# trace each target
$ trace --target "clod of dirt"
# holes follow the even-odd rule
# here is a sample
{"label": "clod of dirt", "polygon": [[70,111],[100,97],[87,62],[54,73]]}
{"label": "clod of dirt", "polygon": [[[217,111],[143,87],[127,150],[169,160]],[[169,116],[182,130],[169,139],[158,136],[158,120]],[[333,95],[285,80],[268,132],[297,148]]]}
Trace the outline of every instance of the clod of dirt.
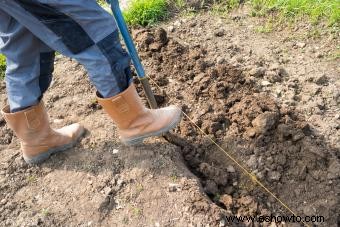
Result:
{"label": "clod of dirt", "polygon": [[207,194],[209,194],[213,195],[218,193],[219,192],[218,187],[218,185],[212,180],[207,180],[205,183],[204,189]]}
{"label": "clod of dirt", "polygon": [[328,170],[327,178],[330,179],[335,179],[339,177],[340,175],[340,162],[337,160],[333,160],[331,164],[329,165]]}
{"label": "clod of dirt", "polygon": [[236,206],[238,207],[238,214],[243,215],[254,215],[256,214],[258,209],[258,205],[257,203],[252,197],[248,196],[243,196],[237,200]]}
{"label": "clod of dirt", "polygon": [[225,194],[221,196],[219,200],[227,209],[231,209],[233,205],[233,200],[232,196],[228,195],[229,194]]}
{"label": "clod of dirt", "polygon": [[266,72],[265,68],[261,67],[256,67],[258,68],[254,68],[249,71],[249,75],[256,77],[262,77],[265,73]]}
{"label": "clod of dirt", "polygon": [[14,134],[13,136],[13,131],[8,128],[5,124],[5,123],[4,119],[0,119],[0,144],[5,145],[10,144],[12,141]]}
{"label": "clod of dirt", "polygon": [[278,114],[274,112],[266,112],[257,116],[252,122],[253,127],[256,133],[259,134],[264,134],[275,127],[277,122],[278,122]]}
{"label": "clod of dirt", "polygon": [[149,50],[153,52],[157,52],[161,50],[160,49],[166,45],[168,41],[167,34],[165,30],[161,28],[159,28],[153,33],[151,33],[146,30],[139,30],[135,32],[134,32],[136,42],[139,43],[139,47],[144,50]]}
{"label": "clod of dirt", "polygon": [[[169,79],[166,89],[167,93],[171,98],[172,103],[183,105],[183,109],[195,123],[217,142],[226,143],[229,151],[234,153],[239,159],[244,161],[257,177],[273,188],[274,192],[293,202],[296,210],[304,201],[300,194],[307,196],[310,203],[320,191],[324,191],[326,182],[322,183],[322,179],[332,178],[332,184],[327,186],[330,190],[334,190],[333,185],[337,185],[334,173],[338,168],[336,164],[329,165],[330,156],[328,146],[316,140],[317,136],[299,113],[295,104],[301,104],[302,99],[309,101],[310,95],[300,96],[302,92],[309,93],[311,89],[303,90],[299,79],[293,77],[287,78],[286,63],[283,59],[278,59],[278,63],[261,58],[256,58],[251,51],[245,52],[243,47],[236,42],[222,45],[219,41],[220,37],[211,37],[217,29],[211,29],[205,37],[212,39],[216,42],[212,47],[196,43],[192,45],[180,39],[182,32],[188,33],[191,28],[183,27],[187,23],[183,22],[173,33],[177,36],[175,41],[171,36],[163,47],[155,52],[149,49],[141,49],[141,55],[154,73],[152,77],[157,80],[165,77]],[[242,177],[229,171],[225,168],[228,160],[221,159],[214,147],[207,145],[207,140],[201,137],[188,121],[183,120],[178,128],[178,132],[183,139],[174,143],[179,145],[185,160],[192,170],[200,179],[204,189],[212,200],[229,212],[241,215],[266,213],[271,214],[267,208],[267,198],[260,195],[256,190],[249,193],[243,187]],[[328,106],[324,101],[319,101],[325,97],[313,98],[317,94],[322,93],[321,87],[316,84],[312,101],[318,101],[313,108],[318,108],[321,115],[320,107],[324,109]],[[226,208],[231,205],[230,198],[224,202],[215,199],[226,194],[232,197],[233,204],[231,209]],[[278,90],[275,101],[270,92],[273,87]],[[282,213],[277,206],[270,207],[270,211]],[[304,188],[309,188],[310,196],[305,193]],[[229,53],[224,56],[218,48]],[[291,188],[300,188],[292,193]],[[329,210],[337,208],[331,204]],[[291,67],[287,69],[295,73]],[[225,60],[218,60],[220,56]],[[287,185],[287,178],[291,180]],[[285,104],[280,103],[281,98]]]}
{"label": "clod of dirt", "polygon": [[218,185],[226,186],[228,183],[228,175],[227,171],[224,171],[221,169],[216,168],[212,166],[207,163],[201,163],[198,168],[199,172],[209,179],[213,179]]}
{"label": "clod of dirt", "polygon": [[216,37],[222,37],[226,34],[225,33],[224,29],[219,29],[215,31],[214,34]]}
{"label": "clod of dirt", "polygon": [[327,85],[329,81],[329,78],[325,75],[321,75],[323,76],[318,77],[315,82],[317,85]]}
{"label": "clod of dirt", "polygon": [[280,173],[277,171],[269,171],[268,174],[268,178],[272,181],[279,181],[281,177],[281,173]]}

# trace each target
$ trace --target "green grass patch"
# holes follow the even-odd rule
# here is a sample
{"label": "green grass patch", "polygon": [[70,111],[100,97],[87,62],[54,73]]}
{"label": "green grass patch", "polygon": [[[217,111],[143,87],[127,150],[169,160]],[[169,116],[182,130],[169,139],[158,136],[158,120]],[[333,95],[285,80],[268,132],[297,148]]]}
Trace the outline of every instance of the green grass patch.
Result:
{"label": "green grass patch", "polygon": [[221,16],[225,16],[232,10],[236,8],[240,5],[240,0],[230,0],[226,1],[220,0],[216,0],[218,1],[213,1],[212,6],[211,4],[210,10],[213,14]]}
{"label": "green grass patch", "polygon": [[0,54],[0,79],[3,79],[5,75],[6,65],[6,59],[4,55]]}
{"label": "green grass patch", "polygon": [[168,14],[167,9],[167,1],[165,0],[133,0],[129,3],[129,7],[123,13],[125,19],[128,24],[133,25],[137,25],[146,26],[154,24],[167,18]]}
{"label": "green grass patch", "polygon": [[312,22],[317,23],[321,20],[326,19],[329,25],[339,24],[340,20],[340,0],[250,0],[253,7],[253,16],[259,15],[264,16],[271,12],[279,12],[279,14],[283,20],[289,19],[293,19],[299,17],[306,16],[310,18]]}
{"label": "green grass patch", "polygon": [[261,33],[269,33],[273,31],[273,24],[269,22],[266,23],[266,24],[259,26],[258,25],[255,29],[256,32]]}

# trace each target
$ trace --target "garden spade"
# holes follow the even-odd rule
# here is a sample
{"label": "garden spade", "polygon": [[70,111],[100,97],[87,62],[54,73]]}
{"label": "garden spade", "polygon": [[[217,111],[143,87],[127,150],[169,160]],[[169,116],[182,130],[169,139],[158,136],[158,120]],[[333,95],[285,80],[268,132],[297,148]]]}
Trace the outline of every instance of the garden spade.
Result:
{"label": "garden spade", "polygon": [[118,0],[107,0],[111,7],[112,12],[116,22],[124,41],[137,73],[137,75],[142,85],[148,101],[150,106],[150,108],[154,109],[157,108],[157,103],[155,99],[154,95],[152,91],[148,80],[145,74],[145,71],[139,57],[131,36],[129,33],[128,28],[123,17],[122,13],[120,9],[119,2]]}

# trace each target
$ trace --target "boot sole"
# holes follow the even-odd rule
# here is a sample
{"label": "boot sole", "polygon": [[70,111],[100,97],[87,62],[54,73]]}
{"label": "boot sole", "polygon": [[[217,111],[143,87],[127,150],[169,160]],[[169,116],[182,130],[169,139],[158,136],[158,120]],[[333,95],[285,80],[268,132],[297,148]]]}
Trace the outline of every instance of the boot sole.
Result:
{"label": "boot sole", "polygon": [[33,165],[39,164],[43,162],[48,159],[51,155],[61,152],[62,152],[75,146],[83,136],[85,132],[84,128],[82,131],[71,143],[67,144],[54,148],[49,149],[49,150],[44,153],[39,155],[32,158],[30,158],[23,156],[23,157],[27,164],[35,164]]}
{"label": "boot sole", "polygon": [[147,137],[159,136],[165,133],[166,133],[177,126],[181,120],[182,118],[182,112],[179,112],[179,113],[173,121],[166,127],[159,130],[158,131],[149,133],[141,136],[129,138],[130,139],[122,139],[122,143],[126,145],[131,146],[141,144],[143,143],[144,139],[149,138]]}

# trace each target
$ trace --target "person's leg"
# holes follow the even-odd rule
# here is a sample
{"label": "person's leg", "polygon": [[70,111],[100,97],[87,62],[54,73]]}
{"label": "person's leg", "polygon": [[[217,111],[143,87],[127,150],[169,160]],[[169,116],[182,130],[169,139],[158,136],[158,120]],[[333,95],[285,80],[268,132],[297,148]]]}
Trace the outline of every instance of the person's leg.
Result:
{"label": "person's leg", "polygon": [[57,130],[50,129],[48,117],[41,99],[43,94],[47,89],[50,84],[54,65],[54,52],[37,38],[33,34],[5,12],[0,9],[0,51],[7,56],[7,67],[5,79],[9,102],[10,106],[5,106],[1,111],[8,125],[20,139],[24,159],[29,163],[38,163],[43,161],[48,158],[51,154],[65,150],[73,146],[82,134],[84,130],[79,124],[73,124]]}
{"label": "person's leg", "polygon": [[74,58],[84,65],[88,71],[91,80],[97,88],[99,102],[117,125],[123,142],[127,144],[133,144],[141,142],[146,137],[159,135],[175,127],[181,119],[181,112],[179,108],[173,106],[156,110],[147,109],[142,103],[134,87],[131,83],[130,72],[130,59],[127,53],[123,49],[120,43],[116,26],[113,17],[99,6],[96,1],[82,0],[11,0],[13,1],[0,0],[0,8],[4,9],[44,42],[53,49],[67,56]]}
{"label": "person's leg", "polygon": [[91,81],[95,86],[98,92],[104,97],[111,97],[118,94],[126,89],[132,81],[130,77],[130,59],[127,53],[123,49],[120,43],[118,31],[114,20],[112,16],[104,10],[93,0],[16,0],[10,1],[0,0],[0,7],[14,18],[50,47],[64,55],[75,59],[79,62],[84,65],[88,72]]}
{"label": "person's leg", "polygon": [[6,56],[7,62],[7,67],[5,79],[9,102],[12,112],[15,112],[37,104],[51,82],[54,63],[54,51],[53,51],[13,18],[0,9],[0,52]]}

